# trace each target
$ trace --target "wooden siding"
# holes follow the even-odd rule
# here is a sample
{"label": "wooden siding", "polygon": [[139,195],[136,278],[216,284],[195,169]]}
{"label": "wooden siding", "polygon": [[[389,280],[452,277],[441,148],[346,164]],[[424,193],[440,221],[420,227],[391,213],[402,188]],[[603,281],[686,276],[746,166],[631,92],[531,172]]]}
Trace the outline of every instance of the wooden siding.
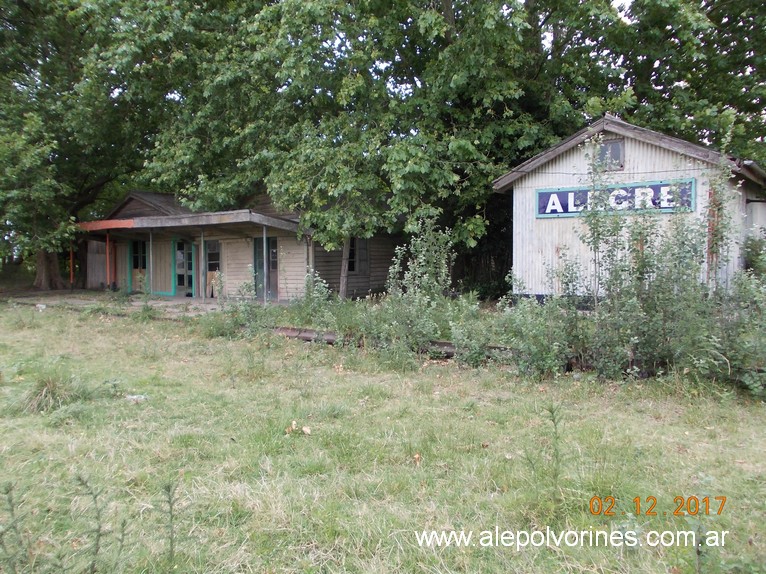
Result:
{"label": "wooden siding", "polygon": [[[348,279],[347,292],[350,297],[363,297],[371,291],[380,291],[384,289],[389,270],[394,254],[395,243],[392,238],[384,237],[374,237],[366,240],[366,257],[361,261],[357,272],[349,272]],[[315,269],[322,278],[326,280],[331,288],[337,291],[339,288],[342,254],[341,250],[328,251],[317,244],[314,255]]]}
{"label": "wooden siding", "polygon": [[[584,230],[582,218],[576,217],[541,219],[536,218],[536,191],[542,189],[578,187],[588,188],[588,162],[585,156],[586,149],[573,148],[530,172],[516,181],[513,187],[513,272],[523,282],[526,293],[547,294],[558,291],[559,286],[550,280],[550,269],[556,267],[566,252],[568,259],[578,260],[585,271],[591,269],[591,254],[580,238]],[[624,138],[624,169],[607,172],[608,183],[651,182],[694,178],[696,183],[695,212],[689,216],[701,217],[707,207],[711,175],[716,171],[716,166],[686,157],[676,152],[634,139]],[[740,237],[742,217],[737,214],[745,203],[741,196],[736,196],[730,206],[736,226],[735,235]],[[727,277],[731,277],[738,264],[739,252],[735,244],[730,264],[722,273]]]}
{"label": "wooden siding", "polygon": [[115,256],[116,262],[113,262],[112,265],[116,264],[116,282],[119,289],[128,289],[128,275],[131,264],[128,260],[128,243],[124,242],[120,242],[115,245]]}
{"label": "wooden siding", "polygon": [[389,271],[395,254],[396,241],[390,237],[374,237],[369,240],[368,248],[369,252],[369,261],[370,289],[373,291],[381,291],[385,289]]}
{"label": "wooden siding", "polygon": [[171,240],[163,240],[159,241],[155,239],[152,243],[151,276],[151,291],[154,293],[164,293],[168,294],[172,292],[175,275],[175,271],[172,267],[173,257]]}
{"label": "wooden siding", "polygon": [[277,245],[278,253],[278,300],[290,300],[302,296],[305,290],[305,279],[307,271],[307,250],[305,241],[297,240],[295,235],[278,237]]}
{"label": "wooden siding", "polygon": [[87,241],[87,262],[86,289],[106,289],[107,285],[106,274],[106,246],[105,242],[95,241]]}
{"label": "wooden siding", "polygon": [[220,240],[221,248],[221,272],[223,273],[224,291],[224,296],[231,297],[237,295],[242,285],[253,283],[253,278],[251,274],[254,261],[253,241],[249,238],[242,238],[240,239],[230,239]]}

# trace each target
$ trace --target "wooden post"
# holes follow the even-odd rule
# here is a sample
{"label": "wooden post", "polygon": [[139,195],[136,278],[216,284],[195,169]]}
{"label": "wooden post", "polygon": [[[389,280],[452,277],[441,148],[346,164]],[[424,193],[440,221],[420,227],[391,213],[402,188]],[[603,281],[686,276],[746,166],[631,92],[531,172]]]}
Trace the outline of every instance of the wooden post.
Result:
{"label": "wooden post", "polygon": [[348,270],[351,238],[347,237],[344,241],[342,252],[341,270],[339,288],[339,299],[345,299],[347,294]]}
{"label": "wooden post", "polygon": [[[202,292],[202,300],[204,304],[206,301],[207,279],[207,267],[204,228],[201,228],[201,249],[199,258],[200,260],[200,285]],[[220,292],[217,296],[220,297]]]}
{"label": "wooden post", "polygon": [[146,287],[148,290],[148,294],[152,294],[153,272],[153,233],[151,229],[149,231],[149,255],[148,253],[149,261],[148,278]]}
{"label": "wooden post", "polygon": [[309,272],[314,272],[315,268],[314,246],[312,236],[306,236],[307,254],[307,265]]}
{"label": "wooden post", "polygon": [[111,280],[110,257],[110,238],[108,230],[106,236],[106,289],[111,289]]}
{"label": "wooden post", "polygon": [[266,304],[268,300],[269,276],[269,264],[268,241],[266,228],[265,224],[262,229],[263,245],[263,292],[264,304]]}

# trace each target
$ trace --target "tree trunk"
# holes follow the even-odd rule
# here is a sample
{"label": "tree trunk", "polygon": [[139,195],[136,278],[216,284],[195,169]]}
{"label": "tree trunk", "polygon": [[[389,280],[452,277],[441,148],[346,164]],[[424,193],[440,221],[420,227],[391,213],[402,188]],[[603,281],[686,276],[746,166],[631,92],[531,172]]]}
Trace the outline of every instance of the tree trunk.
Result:
{"label": "tree trunk", "polygon": [[68,286],[61,276],[58,261],[58,253],[49,253],[41,250],[37,252],[36,261],[36,276],[33,285],[38,289],[43,290],[64,289]]}
{"label": "tree trunk", "polygon": [[350,248],[350,238],[346,238],[343,245],[342,254],[341,270],[339,288],[339,298],[345,299],[347,295],[348,267]]}

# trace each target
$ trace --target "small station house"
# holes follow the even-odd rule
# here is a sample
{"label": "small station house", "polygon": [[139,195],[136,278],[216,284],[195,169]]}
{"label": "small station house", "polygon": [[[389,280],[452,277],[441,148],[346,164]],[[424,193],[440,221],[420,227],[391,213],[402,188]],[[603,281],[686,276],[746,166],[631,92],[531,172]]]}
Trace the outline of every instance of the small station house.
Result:
{"label": "small station house", "polygon": [[[611,115],[607,115],[553,147],[521,164],[494,181],[494,191],[511,196],[513,219],[512,267],[514,275],[521,280],[527,294],[544,295],[555,293],[559,288],[550,277],[550,269],[554,269],[565,255],[586,265],[592,258],[582,239],[582,213],[594,204],[593,189],[608,191],[598,208],[614,211],[617,217],[641,211],[650,211],[660,214],[681,210],[701,219],[707,213],[712,181],[720,175],[722,167],[729,169],[733,176],[728,182],[731,198],[726,205],[730,218],[734,241],[728,262],[719,266],[715,260],[706,262],[710,271],[715,267],[724,286],[743,265],[741,245],[747,234],[757,233],[766,226],[766,172],[754,162],[731,159],[712,149],[630,124]],[[593,182],[594,159],[601,167],[603,181]]]}
{"label": "small station house", "polygon": [[[285,301],[303,296],[307,271],[313,269],[335,289],[340,285],[341,251],[327,251],[312,241],[310,234],[300,233],[296,215],[278,213],[267,200],[262,200],[252,209],[196,213],[179,204],[172,195],[136,191],[131,193],[103,219],[81,223],[79,227],[88,233],[87,289],[123,289],[129,292],[141,291],[160,296],[206,298],[239,295],[241,287],[249,285],[257,298],[266,301]],[[389,237],[374,237],[369,239],[352,238],[351,242],[347,288],[349,296],[363,296],[369,292],[383,290],[394,251],[394,240]]]}

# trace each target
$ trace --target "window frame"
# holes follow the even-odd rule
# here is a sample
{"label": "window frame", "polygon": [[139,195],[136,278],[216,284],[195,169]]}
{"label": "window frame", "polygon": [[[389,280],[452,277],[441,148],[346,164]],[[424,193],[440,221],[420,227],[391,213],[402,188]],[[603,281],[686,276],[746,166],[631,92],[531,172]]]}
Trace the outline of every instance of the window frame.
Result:
{"label": "window frame", "polygon": [[[622,171],[625,167],[625,142],[624,138],[608,138],[599,143],[597,159],[599,165],[606,171]],[[616,160],[612,157],[612,151],[616,148],[619,152],[619,156]]]}

